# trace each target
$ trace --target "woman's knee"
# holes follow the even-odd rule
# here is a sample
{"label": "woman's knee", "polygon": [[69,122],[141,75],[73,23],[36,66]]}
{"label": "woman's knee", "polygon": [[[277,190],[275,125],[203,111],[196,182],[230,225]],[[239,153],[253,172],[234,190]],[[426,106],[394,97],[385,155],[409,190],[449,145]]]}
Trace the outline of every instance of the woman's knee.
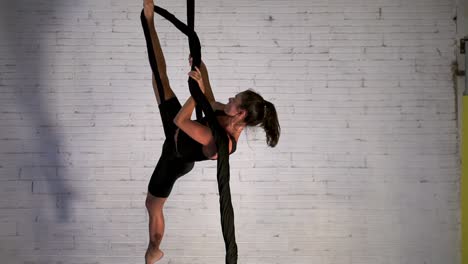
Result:
{"label": "woman's knee", "polygon": [[146,207],[150,213],[161,211],[162,211],[163,205],[167,198],[159,197],[154,196],[148,193],[146,199],[145,203]]}
{"label": "woman's knee", "polygon": [[145,203],[146,207],[148,210],[149,211],[151,210],[153,203],[152,198],[151,200],[149,196],[147,196],[146,199]]}

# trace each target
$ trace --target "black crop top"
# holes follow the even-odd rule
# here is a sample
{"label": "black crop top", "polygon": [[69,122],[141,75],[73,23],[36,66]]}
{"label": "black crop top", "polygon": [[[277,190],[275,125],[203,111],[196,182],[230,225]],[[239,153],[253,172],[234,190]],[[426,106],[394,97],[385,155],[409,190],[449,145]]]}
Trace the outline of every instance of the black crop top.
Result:
{"label": "black crop top", "polygon": [[[185,160],[190,161],[197,161],[208,160],[209,158],[204,155],[202,149],[203,145],[192,138],[188,135],[181,129],[179,129],[177,137],[176,148],[177,155]],[[232,150],[230,154],[234,153],[236,149],[236,143],[235,138],[226,132],[229,137],[231,138],[232,142]],[[195,121],[207,126],[207,120],[206,116],[199,120],[195,120]],[[216,110],[214,115],[225,115],[224,111],[220,110]]]}

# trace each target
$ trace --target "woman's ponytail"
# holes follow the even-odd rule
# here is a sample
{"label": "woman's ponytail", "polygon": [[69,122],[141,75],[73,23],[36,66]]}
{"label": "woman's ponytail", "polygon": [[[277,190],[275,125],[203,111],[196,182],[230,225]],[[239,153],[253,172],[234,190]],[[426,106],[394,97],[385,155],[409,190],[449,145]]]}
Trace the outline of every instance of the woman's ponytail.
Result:
{"label": "woman's ponytail", "polygon": [[275,147],[277,144],[279,139],[280,133],[280,126],[278,120],[276,109],[274,105],[271,102],[264,100],[265,107],[264,112],[265,110],[263,121],[261,125],[264,129],[266,133],[266,138],[267,144],[271,147]]}

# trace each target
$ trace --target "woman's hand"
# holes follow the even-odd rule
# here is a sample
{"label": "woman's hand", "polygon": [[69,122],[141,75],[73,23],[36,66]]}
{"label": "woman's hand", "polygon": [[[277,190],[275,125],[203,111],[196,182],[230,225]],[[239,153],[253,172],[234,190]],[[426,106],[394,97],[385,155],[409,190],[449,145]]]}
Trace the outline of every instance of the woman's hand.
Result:
{"label": "woman's hand", "polygon": [[202,75],[198,67],[195,67],[196,70],[194,71],[190,71],[188,74],[189,76],[197,82],[202,92],[205,93],[205,88],[203,80]]}

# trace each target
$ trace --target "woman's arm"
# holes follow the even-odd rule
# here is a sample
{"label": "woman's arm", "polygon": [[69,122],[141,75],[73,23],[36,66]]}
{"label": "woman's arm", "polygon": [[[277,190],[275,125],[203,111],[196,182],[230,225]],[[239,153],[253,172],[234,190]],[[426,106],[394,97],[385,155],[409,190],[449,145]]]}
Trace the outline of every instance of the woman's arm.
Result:
{"label": "woman's arm", "polygon": [[[191,95],[187,100],[174,119],[174,123],[177,124],[183,121],[187,120],[191,120],[192,113],[195,107],[196,103],[193,97]],[[205,88],[203,79],[202,74],[199,68],[198,69],[197,66],[195,71],[190,71],[188,74],[191,78],[197,82],[199,86],[202,93],[204,94],[205,92]]]}
{"label": "woman's arm", "polygon": [[215,101],[214,101],[210,103],[211,107],[212,107],[213,111],[220,110],[224,110],[225,106],[225,104]]}
{"label": "woman's arm", "polygon": [[190,96],[186,102],[176,116],[173,121],[179,128],[196,141],[203,145],[208,145],[214,139],[210,128],[199,123],[195,121],[191,120],[192,113],[194,109],[195,105],[195,100]]}
{"label": "woman's arm", "polygon": [[[210,128],[190,119],[196,104],[194,99],[191,95],[187,100],[183,106],[179,111],[173,121],[176,125],[188,135],[192,138],[198,142],[203,145],[208,145],[214,139]],[[189,72],[189,75],[192,79],[196,80],[200,87],[200,89],[204,94],[205,90],[204,84],[200,70],[197,67],[196,71]]]}

